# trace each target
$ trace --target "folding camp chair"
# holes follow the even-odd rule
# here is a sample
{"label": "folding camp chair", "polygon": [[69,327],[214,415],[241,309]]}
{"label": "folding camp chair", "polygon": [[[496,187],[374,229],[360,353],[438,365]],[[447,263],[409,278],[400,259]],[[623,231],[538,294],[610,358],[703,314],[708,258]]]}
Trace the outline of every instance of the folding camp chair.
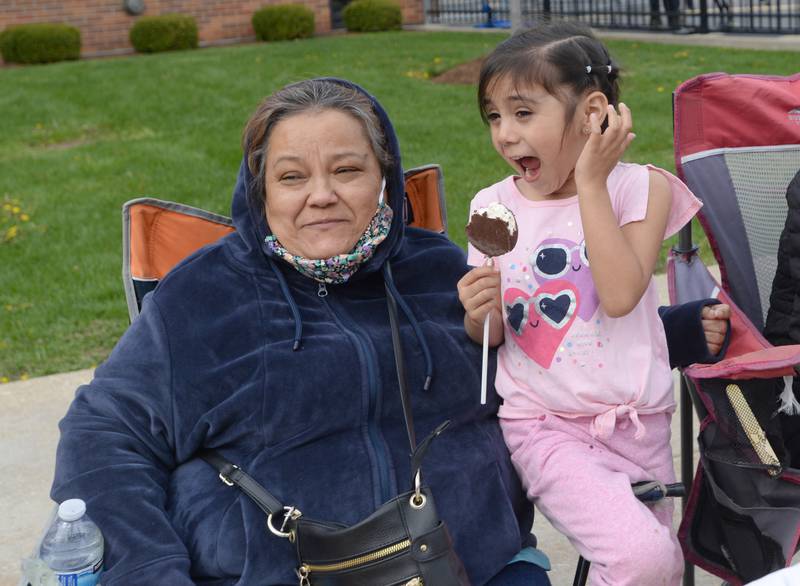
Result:
{"label": "folding camp chair", "polygon": [[[779,397],[800,363],[800,346],[773,347],[762,335],[777,263],[779,236],[786,220],[786,188],[800,168],[800,75],[781,77],[716,73],[698,76],[680,85],[674,93],[675,158],[678,174],[705,204],[698,215],[720,268],[721,286],[717,284],[701,261],[692,240],[690,224],[684,228],[667,264],[671,304],[715,296],[732,307],[731,338],[724,361],[711,365],[694,365],[684,370],[681,385],[683,483],[690,485],[692,473],[692,401],[702,422],[698,438],[700,459],[679,532],[686,559],[735,585],[749,581],[790,564],[800,538],[800,470],[791,468],[782,439],[781,418],[776,416]],[[688,571],[684,584],[693,584],[693,575]]]}
{"label": "folding camp chair", "polygon": [[[138,316],[144,296],[155,288],[158,283],[178,262],[203,246],[210,244],[235,230],[230,218],[190,206],[151,198],[140,198],[126,202],[123,207],[123,282],[131,321]],[[405,171],[406,208],[405,219],[407,225],[424,228],[446,234],[447,222],[443,176],[439,165],[430,164]]]}

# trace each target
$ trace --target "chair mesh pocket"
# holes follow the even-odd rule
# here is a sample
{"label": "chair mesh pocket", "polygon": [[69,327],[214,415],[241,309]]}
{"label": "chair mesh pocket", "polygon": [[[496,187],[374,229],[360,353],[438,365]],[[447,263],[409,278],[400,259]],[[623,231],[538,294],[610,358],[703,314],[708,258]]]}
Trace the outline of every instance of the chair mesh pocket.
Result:
{"label": "chair mesh pocket", "polygon": [[[792,535],[800,522],[800,509],[794,508],[799,504],[800,487],[771,476],[762,469],[704,458],[702,486],[691,531],[693,545],[699,553],[747,582],[784,567],[787,559],[793,552],[784,552],[780,544],[792,541]],[[703,430],[699,439],[702,451],[705,437],[720,435],[712,422]]]}
{"label": "chair mesh pocket", "polygon": [[[711,460],[733,464],[738,466],[764,470],[776,475],[789,461],[784,446],[780,420],[777,416],[778,397],[782,388],[782,379],[755,379],[744,381],[720,379],[698,381],[707,408],[716,422],[706,430],[704,437],[707,451],[704,455]],[[726,389],[734,384],[740,392],[733,394]]]}

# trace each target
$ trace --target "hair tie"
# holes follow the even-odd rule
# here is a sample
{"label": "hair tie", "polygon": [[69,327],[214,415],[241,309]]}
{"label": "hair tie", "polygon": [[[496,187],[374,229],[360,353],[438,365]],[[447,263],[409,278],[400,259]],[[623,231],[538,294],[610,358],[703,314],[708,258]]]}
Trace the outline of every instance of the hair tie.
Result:
{"label": "hair tie", "polygon": [[[609,64],[605,66],[598,66],[598,68],[606,70],[607,74],[611,74],[613,69],[613,65]],[[586,65],[585,70],[587,74],[591,74],[595,68],[591,65]]]}

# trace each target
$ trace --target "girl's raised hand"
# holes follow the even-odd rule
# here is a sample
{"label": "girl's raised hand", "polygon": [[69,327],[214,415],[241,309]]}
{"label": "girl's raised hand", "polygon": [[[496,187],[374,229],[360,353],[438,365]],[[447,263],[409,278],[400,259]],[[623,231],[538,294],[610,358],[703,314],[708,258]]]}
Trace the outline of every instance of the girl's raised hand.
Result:
{"label": "girl's raised hand", "polygon": [[632,118],[630,110],[624,103],[619,103],[619,114],[613,105],[609,105],[607,114],[608,124],[605,131],[600,130],[602,121],[595,113],[590,114],[589,138],[576,164],[575,177],[579,194],[582,186],[605,188],[607,178],[635,137],[631,131],[632,127]]}

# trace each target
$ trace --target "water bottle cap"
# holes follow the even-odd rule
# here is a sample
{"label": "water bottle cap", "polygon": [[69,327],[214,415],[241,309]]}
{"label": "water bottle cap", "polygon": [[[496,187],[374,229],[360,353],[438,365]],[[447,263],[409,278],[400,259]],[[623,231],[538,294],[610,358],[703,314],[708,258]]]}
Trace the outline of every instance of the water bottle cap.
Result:
{"label": "water bottle cap", "polygon": [[58,517],[64,521],[71,522],[80,519],[85,514],[86,510],[85,502],[81,499],[70,499],[60,503],[58,510]]}

